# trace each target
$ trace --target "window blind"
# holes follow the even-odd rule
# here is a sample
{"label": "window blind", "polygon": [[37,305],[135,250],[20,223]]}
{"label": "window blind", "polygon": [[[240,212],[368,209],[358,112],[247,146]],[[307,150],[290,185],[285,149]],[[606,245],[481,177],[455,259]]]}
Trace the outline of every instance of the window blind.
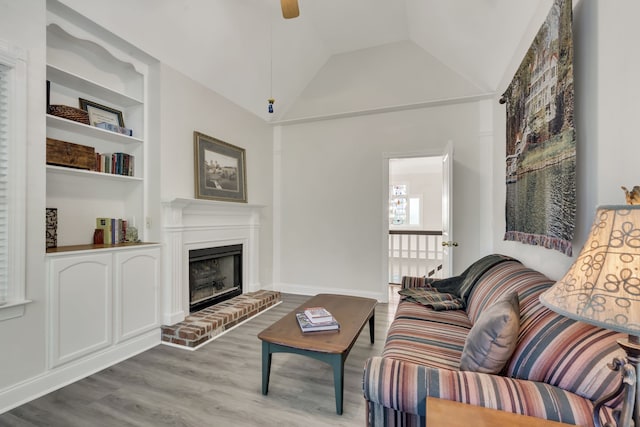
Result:
{"label": "window blind", "polygon": [[9,199],[8,195],[9,177],[9,143],[8,139],[9,131],[9,80],[8,69],[0,64],[0,305],[8,300],[8,233]]}

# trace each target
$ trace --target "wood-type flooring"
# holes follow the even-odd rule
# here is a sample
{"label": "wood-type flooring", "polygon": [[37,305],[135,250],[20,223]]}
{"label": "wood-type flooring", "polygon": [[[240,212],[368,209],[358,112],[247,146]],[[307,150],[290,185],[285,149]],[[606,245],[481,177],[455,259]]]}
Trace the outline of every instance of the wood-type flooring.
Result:
{"label": "wood-type flooring", "polygon": [[344,387],[344,415],[336,415],[332,369],[329,365],[304,356],[282,353],[273,355],[268,396],[261,395],[261,342],[257,337],[258,333],[310,297],[283,293],[281,304],[266,311],[195,351],[191,351],[160,345],[88,377],[0,415],[0,427],[50,427],[177,426],[192,427],[215,426],[265,427],[305,426],[361,426],[365,424],[365,407],[362,392],[363,365],[368,357],[381,354],[388,328],[396,308],[394,300],[376,307],[376,341],[371,345],[366,325],[346,361]]}

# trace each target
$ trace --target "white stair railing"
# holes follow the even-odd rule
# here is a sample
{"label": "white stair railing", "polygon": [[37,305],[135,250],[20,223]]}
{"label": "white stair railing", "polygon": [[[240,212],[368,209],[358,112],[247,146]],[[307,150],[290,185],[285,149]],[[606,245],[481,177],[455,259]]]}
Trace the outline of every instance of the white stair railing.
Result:
{"label": "white stair railing", "polygon": [[420,230],[389,230],[389,283],[400,283],[402,276],[423,276],[440,277],[443,250],[442,245],[442,231]]}

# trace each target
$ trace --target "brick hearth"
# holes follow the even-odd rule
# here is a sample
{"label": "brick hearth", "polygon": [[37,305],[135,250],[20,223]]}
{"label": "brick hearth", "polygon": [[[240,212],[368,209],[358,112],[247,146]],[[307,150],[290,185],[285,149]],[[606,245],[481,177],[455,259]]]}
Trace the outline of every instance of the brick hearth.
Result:
{"label": "brick hearth", "polygon": [[236,325],[256,315],[262,311],[280,302],[281,298],[280,292],[261,290],[240,295],[197,312],[191,313],[182,322],[169,326],[162,326],[162,341],[168,343],[192,349],[210,340]]}

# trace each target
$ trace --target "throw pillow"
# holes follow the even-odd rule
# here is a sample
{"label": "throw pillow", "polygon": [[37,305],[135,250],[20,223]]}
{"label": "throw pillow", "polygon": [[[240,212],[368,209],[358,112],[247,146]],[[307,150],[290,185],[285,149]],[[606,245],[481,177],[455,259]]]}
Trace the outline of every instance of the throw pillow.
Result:
{"label": "throw pillow", "polygon": [[514,351],[519,333],[520,323],[519,302],[517,292],[503,295],[497,300],[480,315],[477,321],[472,327],[466,339],[460,363],[460,370],[497,374],[502,370]]}

